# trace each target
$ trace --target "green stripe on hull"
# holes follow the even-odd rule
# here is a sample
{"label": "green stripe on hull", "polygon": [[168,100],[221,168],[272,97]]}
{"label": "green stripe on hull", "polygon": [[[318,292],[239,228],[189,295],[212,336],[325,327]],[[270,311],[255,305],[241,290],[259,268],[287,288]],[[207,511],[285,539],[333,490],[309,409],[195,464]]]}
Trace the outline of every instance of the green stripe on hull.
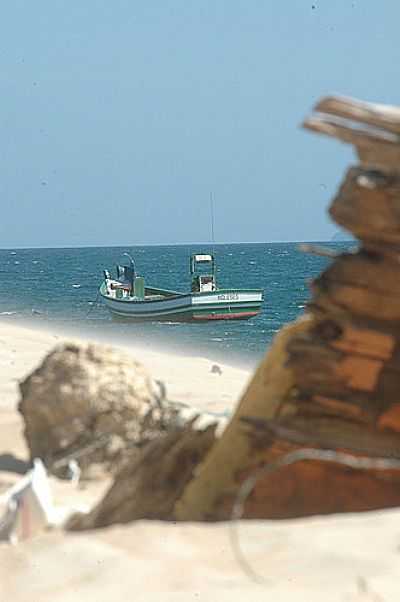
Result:
{"label": "green stripe on hull", "polygon": [[239,307],[222,307],[210,306],[195,308],[192,306],[179,310],[163,314],[145,315],[126,313],[118,313],[112,310],[112,316],[117,319],[127,321],[186,321],[222,319],[247,319],[256,315],[260,312],[260,304],[251,304]]}

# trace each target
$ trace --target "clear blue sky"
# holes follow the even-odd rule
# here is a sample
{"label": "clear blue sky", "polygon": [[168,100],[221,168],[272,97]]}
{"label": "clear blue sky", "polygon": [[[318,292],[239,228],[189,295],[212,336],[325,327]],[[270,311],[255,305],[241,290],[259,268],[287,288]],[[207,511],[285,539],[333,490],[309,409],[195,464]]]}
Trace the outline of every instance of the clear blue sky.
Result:
{"label": "clear blue sky", "polygon": [[179,243],[207,241],[210,236],[209,193],[214,192],[216,241],[230,242],[329,239],[334,231],[324,212],[352,156],[351,150],[337,142],[302,131],[298,126],[320,95],[337,93],[400,105],[400,2],[396,0],[277,0],[144,0],[10,0],[2,3],[0,25],[0,161],[0,247]]}

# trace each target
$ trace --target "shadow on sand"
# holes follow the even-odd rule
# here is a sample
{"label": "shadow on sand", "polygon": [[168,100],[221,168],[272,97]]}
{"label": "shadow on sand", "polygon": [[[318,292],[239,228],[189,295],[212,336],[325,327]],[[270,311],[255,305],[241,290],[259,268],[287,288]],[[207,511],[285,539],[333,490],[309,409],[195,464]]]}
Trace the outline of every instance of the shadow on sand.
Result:
{"label": "shadow on sand", "polygon": [[23,475],[31,468],[31,463],[26,461],[18,458],[12,454],[8,453],[3,453],[5,454],[0,454],[0,471],[11,472]]}

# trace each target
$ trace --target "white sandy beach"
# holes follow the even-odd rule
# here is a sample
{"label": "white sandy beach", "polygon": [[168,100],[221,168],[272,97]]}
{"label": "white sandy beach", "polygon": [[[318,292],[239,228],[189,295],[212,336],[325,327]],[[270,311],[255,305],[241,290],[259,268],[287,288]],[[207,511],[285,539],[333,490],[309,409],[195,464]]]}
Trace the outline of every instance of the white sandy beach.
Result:
{"label": "white sandy beach", "polygon": [[[267,599],[289,601],[397,602],[400,598],[400,510],[346,516],[338,516],[291,521],[241,523],[238,531],[242,549],[254,568],[267,579],[261,584],[253,582],[242,570],[233,554],[227,524],[175,524],[145,521],[77,535],[59,532],[45,533],[15,546],[0,543],[0,601],[73,602],[84,600],[111,601],[174,601],[182,600],[263,602]],[[6,462],[11,458],[23,461],[27,459],[20,418],[16,408],[18,397],[18,381],[29,373],[52,347],[63,340],[62,335],[18,326],[5,319],[0,325],[0,491],[18,478]],[[206,411],[223,412],[233,408],[249,378],[249,371],[220,364],[223,374],[211,373],[212,361],[202,358],[176,356],[155,351],[132,349],[131,353],[148,367],[153,376],[164,381],[170,398],[184,402]],[[98,484],[81,491],[52,479],[56,501],[93,502],[100,496],[105,484]]]}
{"label": "white sandy beach", "polygon": [[[250,371],[218,363],[222,370],[222,374],[210,372],[215,361],[200,357],[171,354],[166,351],[151,350],[134,347],[120,346],[136,359],[143,363],[154,378],[161,379],[166,385],[169,398],[186,402],[207,411],[222,412],[232,408],[250,377]],[[55,328],[52,332],[39,328],[28,328],[24,326],[17,326],[9,320],[3,319],[0,323],[0,374],[1,378],[0,391],[0,411],[14,408],[18,397],[18,381],[30,372],[55,345],[66,340],[77,340],[75,335],[69,336]]]}

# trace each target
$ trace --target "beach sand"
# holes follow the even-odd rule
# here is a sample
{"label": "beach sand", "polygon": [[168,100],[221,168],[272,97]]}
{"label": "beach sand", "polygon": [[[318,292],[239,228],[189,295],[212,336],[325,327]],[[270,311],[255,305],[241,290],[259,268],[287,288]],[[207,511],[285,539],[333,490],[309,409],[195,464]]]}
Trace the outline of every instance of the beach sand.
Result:
{"label": "beach sand", "polygon": [[[263,600],[290,601],[397,602],[400,598],[400,509],[362,514],[284,521],[262,521],[240,522],[237,533],[244,556],[265,580],[261,583],[253,582],[235,558],[230,537],[231,524],[178,524],[144,521],[81,534],[45,533],[15,546],[0,543],[0,601],[27,602],[71,602],[94,599],[98,602],[123,601],[234,601],[257,602]],[[0,488],[4,489],[18,478],[27,456],[20,418],[16,408],[18,400],[18,384],[65,335],[22,327],[5,320],[0,323]],[[223,413],[233,409],[249,379],[249,371],[220,364],[222,374],[210,372],[214,361],[202,358],[182,356],[131,348],[132,355],[147,366],[153,376],[165,382],[169,398],[181,401],[205,411]],[[57,503],[95,503],[108,483],[96,483],[80,491],[68,483],[50,479]]]}

